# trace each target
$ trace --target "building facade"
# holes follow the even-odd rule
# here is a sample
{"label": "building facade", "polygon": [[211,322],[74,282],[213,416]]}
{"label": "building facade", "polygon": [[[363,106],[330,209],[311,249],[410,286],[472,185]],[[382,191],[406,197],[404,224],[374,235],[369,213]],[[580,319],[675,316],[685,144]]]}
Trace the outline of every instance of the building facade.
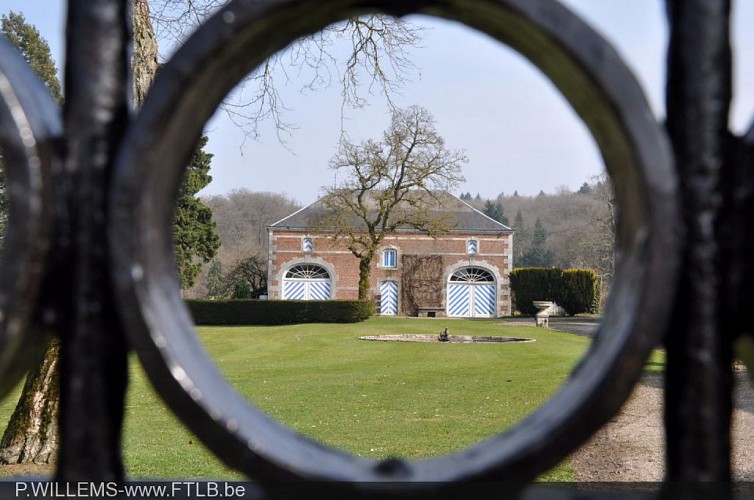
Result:
{"label": "building facade", "polygon": [[[376,301],[378,314],[391,315],[469,317],[497,317],[511,314],[509,275],[512,265],[512,248],[513,230],[495,221],[449,193],[440,193],[435,210],[449,221],[449,230],[434,238],[411,228],[401,229],[385,237],[371,265],[370,298]],[[273,299],[317,300],[358,298],[359,262],[343,241],[335,241],[332,234],[315,228],[314,218],[322,209],[321,200],[268,227],[269,237],[268,296]]]}

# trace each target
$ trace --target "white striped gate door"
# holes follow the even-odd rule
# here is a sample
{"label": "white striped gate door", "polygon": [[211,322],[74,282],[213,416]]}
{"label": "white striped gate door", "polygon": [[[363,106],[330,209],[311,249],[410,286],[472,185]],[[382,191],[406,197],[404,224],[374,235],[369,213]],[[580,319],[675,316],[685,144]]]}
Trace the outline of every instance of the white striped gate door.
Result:
{"label": "white striped gate door", "polygon": [[397,315],[398,311],[398,283],[395,281],[383,281],[380,285],[380,315]]}
{"label": "white striped gate door", "polygon": [[323,267],[309,264],[293,266],[285,275],[283,282],[283,289],[282,298],[285,300],[327,300],[331,298],[331,282],[329,274]]}
{"label": "white striped gate door", "polygon": [[330,282],[304,281],[297,281],[285,280],[283,288],[283,299],[288,300],[327,300],[331,298],[330,286]]}
{"label": "white striped gate door", "polygon": [[447,289],[447,315],[453,317],[494,317],[496,308],[496,287],[494,277],[489,271],[481,268],[470,267],[458,270],[450,277]]}

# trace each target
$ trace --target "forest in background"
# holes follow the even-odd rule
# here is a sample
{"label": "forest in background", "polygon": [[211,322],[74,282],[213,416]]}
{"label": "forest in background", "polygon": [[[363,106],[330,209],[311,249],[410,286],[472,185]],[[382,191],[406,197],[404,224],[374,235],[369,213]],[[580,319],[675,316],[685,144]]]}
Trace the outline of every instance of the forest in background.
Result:
{"label": "forest in background", "polygon": [[515,230],[513,267],[538,267],[589,268],[609,282],[613,272],[613,255],[615,224],[615,211],[611,187],[605,176],[601,176],[589,183],[585,182],[576,192],[562,186],[553,195],[542,192],[535,196],[521,196],[515,191],[511,194],[502,193],[494,199],[486,199],[466,193],[460,195],[461,199],[493,218]]}
{"label": "forest in background", "polygon": [[[608,288],[613,274],[613,250],[615,217],[610,186],[603,176],[583,185],[577,191],[561,188],[550,194],[542,192],[535,196],[520,196],[515,191],[510,194],[502,193],[492,200],[468,193],[462,193],[458,196],[475,208],[514,229],[514,267],[539,267],[586,268],[594,269]],[[185,291],[186,298],[253,297],[266,288],[267,258],[267,227],[301,208],[301,204],[283,194],[238,189],[228,194],[205,197],[201,200],[211,209],[217,232],[222,243],[214,260],[203,268],[195,286]]]}
{"label": "forest in background", "polygon": [[250,298],[266,287],[267,263],[267,227],[301,208],[300,204],[283,194],[264,192],[255,192],[245,189],[238,189],[227,194],[203,197],[202,201],[212,210],[212,216],[221,245],[213,260],[203,267],[195,285],[184,292],[185,298],[223,298],[227,297]]}

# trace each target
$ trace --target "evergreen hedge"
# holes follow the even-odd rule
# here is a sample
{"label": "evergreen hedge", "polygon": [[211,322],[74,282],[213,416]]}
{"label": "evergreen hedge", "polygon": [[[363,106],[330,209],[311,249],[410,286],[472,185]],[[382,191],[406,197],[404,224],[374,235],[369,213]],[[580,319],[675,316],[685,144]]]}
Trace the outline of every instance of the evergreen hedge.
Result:
{"label": "evergreen hedge", "polygon": [[510,278],[511,288],[514,300],[514,307],[523,314],[532,315],[538,311],[531,303],[536,300],[545,300],[554,301],[572,315],[583,313],[598,313],[600,298],[600,279],[593,270],[586,269],[532,268],[518,268],[511,271]]}
{"label": "evergreen hedge", "polygon": [[364,321],[374,313],[373,301],[345,300],[304,301],[280,300],[185,300],[196,325],[275,325],[305,323],[348,323]]}
{"label": "evergreen hedge", "polygon": [[562,294],[556,302],[571,314],[588,313],[598,313],[599,311],[601,285],[600,278],[592,269],[565,269],[562,275]]}

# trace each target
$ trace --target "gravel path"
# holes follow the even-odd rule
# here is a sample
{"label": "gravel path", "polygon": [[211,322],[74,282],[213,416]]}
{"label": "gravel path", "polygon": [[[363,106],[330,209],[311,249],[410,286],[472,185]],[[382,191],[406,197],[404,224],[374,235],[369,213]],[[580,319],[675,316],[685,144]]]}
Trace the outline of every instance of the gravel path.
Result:
{"label": "gravel path", "polygon": [[[664,472],[664,440],[662,408],[662,375],[652,374],[644,377],[619,415],[603,428],[586,444],[571,457],[576,479],[581,482],[590,481],[662,481]],[[735,406],[733,420],[733,454],[732,463],[734,479],[738,481],[754,481],[754,386],[748,372],[736,372]]]}

